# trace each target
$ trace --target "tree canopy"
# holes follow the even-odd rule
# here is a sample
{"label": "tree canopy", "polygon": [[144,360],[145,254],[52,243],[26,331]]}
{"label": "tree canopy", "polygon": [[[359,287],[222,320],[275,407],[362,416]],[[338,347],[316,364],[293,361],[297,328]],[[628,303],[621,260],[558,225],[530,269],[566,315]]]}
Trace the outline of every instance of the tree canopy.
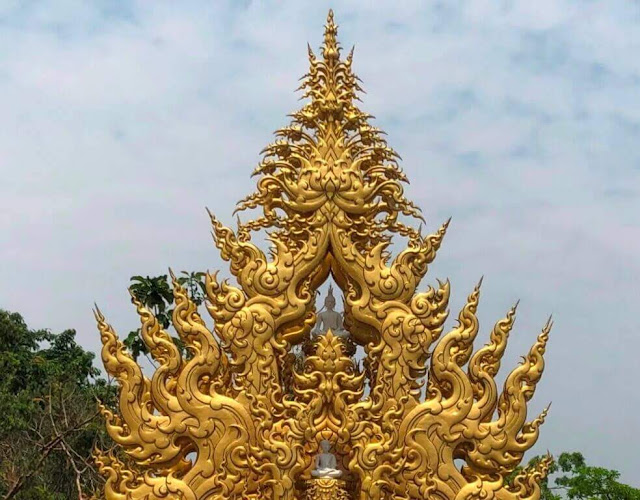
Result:
{"label": "tree canopy", "polygon": [[81,494],[100,492],[102,481],[92,467],[91,453],[95,443],[108,441],[97,408],[97,398],[108,403],[113,400],[113,391],[99,375],[100,371],[93,365],[94,355],[86,351],[75,342],[75,330],[66,330],[58,335],[46,330],[30,330],[20,314],[0,310],[0,415],[0,498],[51,500],[78,498],[87,498]]}
{"label": "tree canopy", "polygon": [[[640,500],[640,490],[618,482],[620,475],[618,471],[587,465],[584,456],[579,452],[565,452],[560,454],[550,469],[550,475],[542,484],[541,500]],[[535,457],[528,463],[532,466],[543,457]],[[518,468],[512,475],[513,476],[522,468]]]}

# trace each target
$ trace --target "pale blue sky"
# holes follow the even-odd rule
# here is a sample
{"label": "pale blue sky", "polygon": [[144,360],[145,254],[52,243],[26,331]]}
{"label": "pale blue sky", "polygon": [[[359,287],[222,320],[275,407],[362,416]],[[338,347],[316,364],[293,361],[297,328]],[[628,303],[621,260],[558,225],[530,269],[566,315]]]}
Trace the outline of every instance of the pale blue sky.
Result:
{"label": "pale blue sky", "polygon": [[0,200],[1,308],[22,312],[31,327],[76,328],[82,345],[96,351],[99,341],[90,310],[95,299],[123,336],[138,324],[125,289],[132,274],[163,274],[167,268],[194,270],[224,268],[211,244],[205,205],[230,224],[234,203],[254,188],[249,176],[273,130],[288,122],[285,115],[299,106],[294,90],[307,67],[306,42],[318,47],[328,7],[334,7],[343,46],[356,45],[354,69],[364,82],[363,109],[376,116],[411,181],[407,195],[422,207],[431,230],[453,215],[450,231],[428,279],[451,278],[454,315],[481,274],[485,276],[480,314],[485,338],[494,321],[519,297],[522,301],[506,368],[524,353],[551,311],[557,320],[548,353],[548,368],[531,407],[535,412],[554,401],[535,452],[581,449],[592,462],[622,470],[624,480],[640,487],[640,421],[638,300],[640,285],[640,6],[636,1],[601,1],[293,2],[4,1],[0,3]]}

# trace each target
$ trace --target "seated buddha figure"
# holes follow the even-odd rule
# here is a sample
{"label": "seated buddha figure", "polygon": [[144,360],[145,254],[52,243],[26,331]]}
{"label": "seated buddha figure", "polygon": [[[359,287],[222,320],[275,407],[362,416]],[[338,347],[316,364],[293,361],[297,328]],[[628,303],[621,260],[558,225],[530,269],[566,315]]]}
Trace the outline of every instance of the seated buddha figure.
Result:
{"label": "seated buddha figure", "polygon": [[343,472],[337,468],[337,458],[329,451],[331,446],[330,442],[326,440],[321,440],[320,445],[322,452],[316,455],[314,468],[311,472],[311,475],[316,478],[324,479],[328,478],[332,479],[336,479],[342,476]]}
{"label": "seated buddha figure", "polygon": [[335,336],[345,338],[350,334],[344,329],[343,320],[343,315],[335,310],[336,301],[333,295],[333,289],[330,284],[329,290],[324,302],[324,308],[317,315],[317,321],[313,333],[316,335],[325,333],[330,329]]}

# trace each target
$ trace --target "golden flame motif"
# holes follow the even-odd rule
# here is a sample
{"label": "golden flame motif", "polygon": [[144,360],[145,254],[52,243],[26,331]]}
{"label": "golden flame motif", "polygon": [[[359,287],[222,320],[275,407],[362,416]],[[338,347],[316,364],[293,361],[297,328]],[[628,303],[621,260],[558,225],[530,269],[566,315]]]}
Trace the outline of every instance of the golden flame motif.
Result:
{"label": "golden flame motif", "polygon": [[[401,499],[539,499],[541,481],[549,471],[550,456],[519,473],[509,486],[504,481],[536,441],[547,411],[527,422],[527,405],[544,370],[543,356],[551,327],[550,320],[525,358],[509,375],[500,394],[495,379],[515,316],[515,305],[494,327],[487,345],[474,352],[480,284],[471,292],[454,329],[440,338],[448,312],[449,281],[416,292],[443,239],[449,222],[429,237],[399,220],[400,215],[421,218],[419,210],[402,194],[406,179],[396,162],[398,157],[356,105],[359,81],[352,71],[352,52],[342,61],[333,14],[329,12],[320,59],[309,49],[310,69],[301,87],[309,102],[293,116],[292,124],[276,132],[277,141],[267,147],[255,174],[260,176],[256,192],[240,202],[237,210],[260,209],[260,217],[231,230],[211,215],[215,243],[237,281],[237,287],[208,273],[206,280],[207,308],[215,323],[210,331],[186,292],[172,274],[175,303],[172,322],[189,355],[183,356],[151,312],[133,297],[142,325],[142,337],[158,366],[149,380],[96,308],[96,315],[103,345],[102,356],[107,372],[119,382],[119,416],[103,407],[108,432],[129,458],[124,462],[115,454],[96,451],[96,460],[106,479],[106,499],[300,499],[304,498]],[[347,354],[344,341],[330,332],[318,338],[300,368],[291,369],[291,347],[307,342],[315,322],[315,292],[331,275],[344,294],[345,322],[351,340],[365,349],[364,370]],[[345,476],[339,480],[311,478],[314,461],[323,440],[328,440]],[[270,257],[251,241],[251,232],[266,228],[272,245]],[[394,233],[407,239],[407,247],[394,257],[388,249]]]}

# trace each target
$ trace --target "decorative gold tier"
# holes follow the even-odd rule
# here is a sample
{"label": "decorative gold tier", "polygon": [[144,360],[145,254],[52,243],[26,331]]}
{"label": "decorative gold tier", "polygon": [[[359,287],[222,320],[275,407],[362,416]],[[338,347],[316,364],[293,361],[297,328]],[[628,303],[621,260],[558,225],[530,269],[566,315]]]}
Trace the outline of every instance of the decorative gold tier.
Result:
{"label": "decorative gold tier", "polygon": [[303,500],[351,500],[354,498],[350,491],[348,483],[344,480],[329,478],[313,478],[305,482],[304,493]]}

